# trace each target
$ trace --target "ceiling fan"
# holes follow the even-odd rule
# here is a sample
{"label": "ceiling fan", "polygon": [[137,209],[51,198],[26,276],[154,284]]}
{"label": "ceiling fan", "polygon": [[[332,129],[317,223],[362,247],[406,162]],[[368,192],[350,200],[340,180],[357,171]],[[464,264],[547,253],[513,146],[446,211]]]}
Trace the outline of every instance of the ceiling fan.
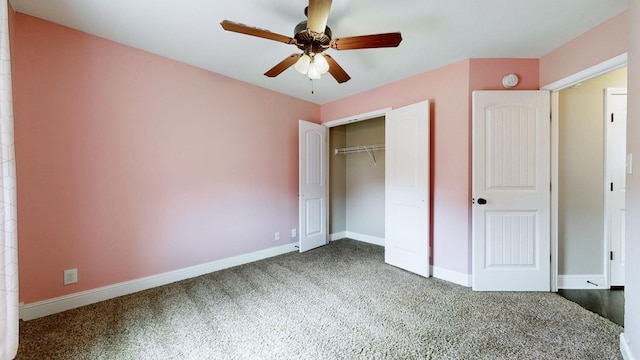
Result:
{"label": "ceiling fan", "polygon": [[327,49],[344,50],[392,47],[397,47],[402,40],[400,32],[347,37],[333,39],[331,29],[327,26],[327,22],[332,0],[309,0],[309,6],[304,10],[308,20],[300,22],[295,28],[293,37],[278,34],[267,30],[249,26],[227,20],[222,21],[221,25],[224,30],[258,37],[294,45],[304,52],[302,53],[292,54],[263,74],[269,77],[274,77],[295,64],[296,71],[307,75],[311,79],[319,79],[323,73],[329,72],[340,84],[347,81],[351,78],[329,54],[323,54]]}

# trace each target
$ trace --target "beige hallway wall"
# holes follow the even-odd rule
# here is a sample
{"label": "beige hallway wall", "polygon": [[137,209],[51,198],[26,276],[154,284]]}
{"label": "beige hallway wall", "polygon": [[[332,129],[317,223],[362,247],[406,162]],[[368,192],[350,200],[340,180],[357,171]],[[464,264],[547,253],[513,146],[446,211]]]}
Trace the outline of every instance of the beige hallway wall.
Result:
{"label": "beige hallway wall", "polygon": [[626,67],[584,82],[577,87],[561,90],[559,100],[559,240],[559,275],[604,274],[604,97],[604,89],[612,87],[625,88],[627,83],[627,71]]}

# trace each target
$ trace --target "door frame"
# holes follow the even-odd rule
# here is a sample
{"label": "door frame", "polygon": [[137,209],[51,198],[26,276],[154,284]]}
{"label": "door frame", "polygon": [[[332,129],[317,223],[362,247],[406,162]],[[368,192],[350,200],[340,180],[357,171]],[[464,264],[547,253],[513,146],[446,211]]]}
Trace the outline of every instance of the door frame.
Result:
{"label": "door frame", "polygon": [[577,85],[582,82],[596,77],[620,68],[626,66],[628,62],[628,55],[626,52],[622,54],[590,67],[549,84],[542,86],[540,90],[549,90],[551,93],[551,194],[551,292],[558,292],[558,195],[558,186],[559,180],[558,176],[559,164],[559,91]]}
{"label": "door frame", "polygon": [[[385,116],[390,111],[394,108],[391,107],[387,107],[368,112],[349,116],[319,124],[324,126],[328,129],[335,127],[357,122],[369,120]],[[329,212],[327,216],[327,236],[329,242],[337,240],[333,238],[329,230],[330,208],[331,197],[329,192],[327,199],[327,211]],[[327,166],[327,188],[329,188],[329,182],[331,177],[330,166]],[[331,132],[327,130],[327,140],[330,144],[331,138]],[[328,151],[330,154],[330,149]]]}

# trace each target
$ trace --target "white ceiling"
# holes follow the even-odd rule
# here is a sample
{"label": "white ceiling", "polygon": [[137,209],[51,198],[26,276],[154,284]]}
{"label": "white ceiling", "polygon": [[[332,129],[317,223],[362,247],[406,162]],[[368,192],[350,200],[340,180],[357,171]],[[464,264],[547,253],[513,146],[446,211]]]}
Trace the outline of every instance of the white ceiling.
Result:
{"label": "white ceiling", "polygon": [[312,102],[322,104],[468,58],[539,58],[579,35],[627,9],[627,0],[338,0],[334,0],[328,22],[335,38],[368,34],[401,31],[403,40],[398,48],[328,51],[353,78],[340,85],[328,74],[313,82],[315,95],[311,93],[311,81],[291,68],[275,78],[268,78],[262,74],[289,55],[299,52],[295,46],[222,30],[219,24],[224,18],[292,37],[295,25],[304,19],[305,0],[71,0],[10,0],[16,11],[63,25],[262,87]]}

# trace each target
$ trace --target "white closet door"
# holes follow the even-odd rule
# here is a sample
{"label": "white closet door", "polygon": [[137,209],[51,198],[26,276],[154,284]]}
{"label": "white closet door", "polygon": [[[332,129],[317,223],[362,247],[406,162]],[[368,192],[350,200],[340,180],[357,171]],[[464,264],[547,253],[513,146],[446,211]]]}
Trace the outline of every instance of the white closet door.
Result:
{"label": "white closet door", "polygon": [[385,130],[385,165],[385,262],[423,276],[429,276],[429,129],[429,102],[425,101],[389,111],[386,116]]}
{"label": "white closet door", "polygon": [[328,128],[322,125],[300,120],[299,126],[299,247],[301,253],[327,244],[328,236],[328,144]]}

